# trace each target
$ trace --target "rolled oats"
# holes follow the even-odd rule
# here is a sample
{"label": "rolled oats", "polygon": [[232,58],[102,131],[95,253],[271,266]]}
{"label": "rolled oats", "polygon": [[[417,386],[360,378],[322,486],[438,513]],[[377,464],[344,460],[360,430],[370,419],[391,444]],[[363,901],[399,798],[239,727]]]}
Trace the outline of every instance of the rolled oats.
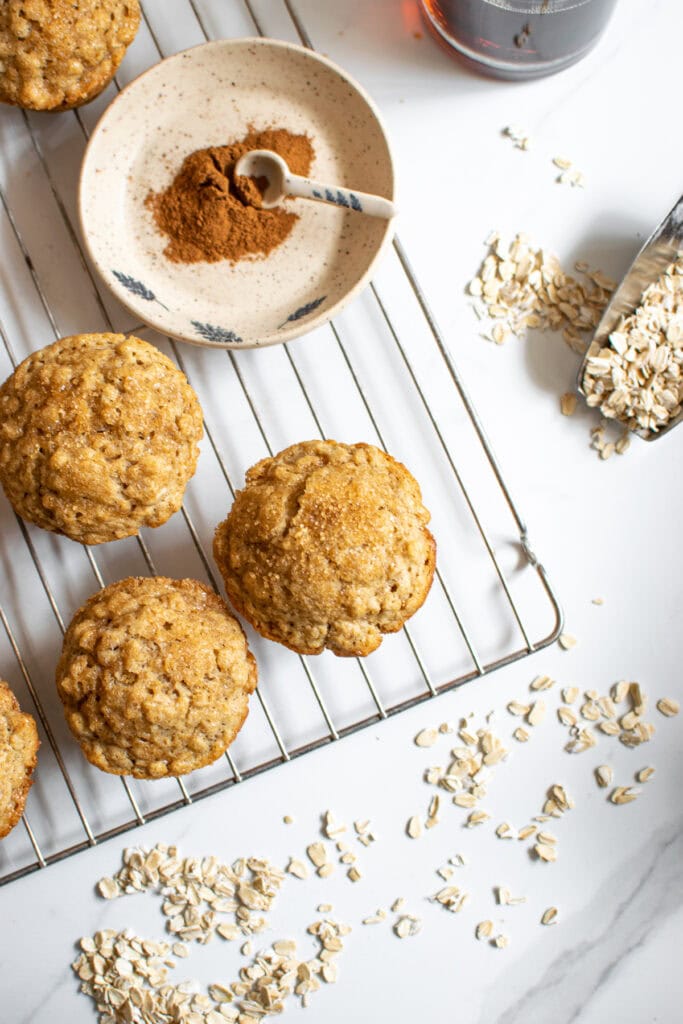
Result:
{"label": "rolled oats", "polygon": [[655,434],[680,412],[683,395],[683,378],[680,373],[683,360],[683,259],[680,253],[659,278],[646,288],[636,309],[628,317],[623,317],[611,333],[605,346],[598,351],[589,352],[582,383],[588,406],[599,408],[604,417],[618,420],[631,429]]}

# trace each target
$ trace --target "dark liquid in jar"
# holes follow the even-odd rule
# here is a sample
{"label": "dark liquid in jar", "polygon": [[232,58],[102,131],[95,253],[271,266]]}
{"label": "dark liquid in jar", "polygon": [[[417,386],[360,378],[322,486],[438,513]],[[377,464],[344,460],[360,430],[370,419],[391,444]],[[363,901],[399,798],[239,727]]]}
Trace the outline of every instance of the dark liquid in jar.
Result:
{"label": "dark liquid in jar", "polygon": [[615,6],[615,0],[467,0],[422,0],[427,17],[440,35],[465,57],[480,65],[486,65],[491,73],[522,77],[559,70],[583,56],[599,37]]}

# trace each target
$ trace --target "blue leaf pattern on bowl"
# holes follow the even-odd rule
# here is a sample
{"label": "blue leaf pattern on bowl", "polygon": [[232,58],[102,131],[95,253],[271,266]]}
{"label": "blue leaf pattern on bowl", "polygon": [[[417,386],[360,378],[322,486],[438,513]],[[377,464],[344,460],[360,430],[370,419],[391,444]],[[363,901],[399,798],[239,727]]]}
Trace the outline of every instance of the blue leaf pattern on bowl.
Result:
{"label": "blue leaf pattern on bowl", "polygon": [[318,308],[325,300],[327,296],[324,295],[300,307],[287,317],[288,318],[279,325],[278,329],[282,328],[288,323],[298,321]]}
{"label": "blue leaf pattern on bowl", "polygon": [[165,309],[169,309],[156,296],[156,295],[141,282],[133,277],[116,270],[112,270],[112,273],[121,285],[134,295],[147,301],[156,301]]}
{"label": "blue leaf pattern on bowl", "polygon": [[208,342],[222,344],[238,344],[243,342],[243,339],[234,332],[234,331],[207,323],[192,320],[191,322],[197,333]]}

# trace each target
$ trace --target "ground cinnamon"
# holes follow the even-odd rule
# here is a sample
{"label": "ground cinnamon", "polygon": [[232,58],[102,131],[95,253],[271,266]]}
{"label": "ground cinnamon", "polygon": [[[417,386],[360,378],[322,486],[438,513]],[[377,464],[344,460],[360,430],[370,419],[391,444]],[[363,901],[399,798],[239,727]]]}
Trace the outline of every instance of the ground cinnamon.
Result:
{"label": "ground cinnamon", "polygon": [[314,154],[311,140],[305,135],[295,135],[284,129],[269,129],[262,131],[251,131],[244,138],[229,145],[198,150],[188,155],[171,184],[162,192],[148,194],[146,201],[158,228],[169,240],[164,252],[172,262],[189,263],[228,260],[235,262],[246,257],[265,257],[287,237],[298,218],[296,214],[280,208],[266,210],[259,207],[264,182],[242,178],[237,188],[233,177],[234,165],[245,152],[255,149],[273,150],[284,158],[293,174],[308,175]]}

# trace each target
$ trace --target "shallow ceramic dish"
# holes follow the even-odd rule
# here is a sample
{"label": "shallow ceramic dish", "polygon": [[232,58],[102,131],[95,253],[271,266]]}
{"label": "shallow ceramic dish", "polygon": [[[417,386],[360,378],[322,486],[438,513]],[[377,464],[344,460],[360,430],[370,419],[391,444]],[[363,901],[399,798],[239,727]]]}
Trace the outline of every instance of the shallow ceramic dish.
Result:
{"label": "shallow ceramic dish", "polygon": [[79,206],[82,230],[91,259],[109,288],[138,317],[161,332],[194,344],[234,348],[280,343],[309,331],[331,318],[368,282],[376,261],[392,237],[391,223],[323,204],[291,199],[285,204],[300,216],[287,240],[266,258],[220,263],[176,264],[162,255],[167,240],[157,232],[145,200],[150,191],[159,191],[171,182],[186,155],[199,148],[225,144],[243,137],[250,128],[280,127],[310,136],[316,153],[310,176],[394,198],[394,170],[387,136],[374,104],[358,85],[330,61],[293,44],[257,38],[214,41],[174,55],[148,70],[123,90],[98,123],[86,151],[81,171]]}

